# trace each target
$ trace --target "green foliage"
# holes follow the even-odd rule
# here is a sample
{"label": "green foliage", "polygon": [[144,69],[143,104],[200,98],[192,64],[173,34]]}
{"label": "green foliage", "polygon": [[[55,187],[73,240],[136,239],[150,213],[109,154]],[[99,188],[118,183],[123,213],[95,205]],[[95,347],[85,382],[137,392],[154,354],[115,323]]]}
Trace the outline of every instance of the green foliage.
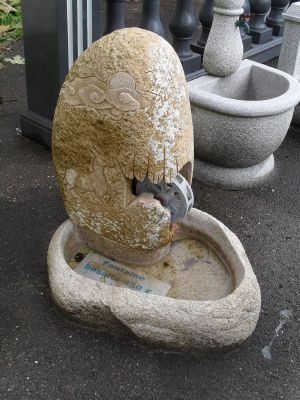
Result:
{"label": "green foliage", "polygon": [[[23,33],[22,29],[21,6],[21,0],[0,0],[0,43],[4,43],[6,44],[11,40],[15,40],[21,38]],[[1,53],[1,47],[0,50]]]}
{"label": "green foliage", "polygon": [[12,64],[25,64],[25,59],[19,55],[17,55],[12,58],[6,58],[3,60]]}

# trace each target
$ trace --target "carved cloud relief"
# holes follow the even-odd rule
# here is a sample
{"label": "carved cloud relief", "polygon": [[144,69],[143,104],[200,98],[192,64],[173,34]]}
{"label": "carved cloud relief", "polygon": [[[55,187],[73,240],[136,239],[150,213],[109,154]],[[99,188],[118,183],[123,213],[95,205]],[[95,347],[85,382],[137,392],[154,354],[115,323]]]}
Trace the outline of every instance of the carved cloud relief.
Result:
{"label": "carved cloud relief", "polygon": [[70,82],[66,81],[62,89],[61,94],[65,96],[67,102],[72,105],[87,107],[94,109],[101,115],[105,115],[115,120],[121,120],[125,113],[130,116],[135,114],[141,109],[146,108],[146,101],[136,90],[135,80],[128,73],[122,72],[118,72],[113,75],[109,83],[109,88],[104,88],[105,85],[95,77],[81,78],[76,78]]}

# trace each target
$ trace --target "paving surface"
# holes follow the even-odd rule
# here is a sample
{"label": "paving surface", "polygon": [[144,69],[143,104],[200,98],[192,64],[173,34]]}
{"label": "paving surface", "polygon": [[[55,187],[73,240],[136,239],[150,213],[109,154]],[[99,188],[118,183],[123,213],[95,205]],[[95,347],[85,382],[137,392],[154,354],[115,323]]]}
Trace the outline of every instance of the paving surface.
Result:
{"label": "paving surface", "polygon": [[[23,66],[11,65],[0,71],[0,96],[4,99],[0,109],[0,289],[0,400],[74,400],[106,399],[197,400],[300,399],[299,261],[300,257],[300,132],[292,128],[276,155],[276,170],[274,178],[264,187],[241,192],[232,192],[213,189],[197,183],[193,185],[196,201],[196,206],[218,218],[237,234],[244,245],[262,290],[262,310],[257,329],[249,340],[234,351],[196,356],[172,353],[145,346],[126,337],[117,337],[78,326],[65,319],[56,309],[51,300],[46,267],[46,252],[51,237],[56,229],[67,217],[55,181],[50,150],[18,134],[20,110],[25,107],[25,83]],[[280,310],[290,310],[292,315],[274,340],[271,349],[271,359],[263,358],[262,349],[271,341],[280,322]],[[20,41],[12,54],[22,54]]]}

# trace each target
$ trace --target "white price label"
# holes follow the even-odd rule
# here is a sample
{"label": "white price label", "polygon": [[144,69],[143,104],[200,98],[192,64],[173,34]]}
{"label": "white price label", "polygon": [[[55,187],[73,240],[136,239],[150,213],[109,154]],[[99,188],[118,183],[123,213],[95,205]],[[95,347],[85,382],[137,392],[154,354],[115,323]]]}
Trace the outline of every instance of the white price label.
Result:
{"label": "white price label", "polygon": [[166,295],[171,288],[170,284],[148,276],[142,273],[138,273],[133,269],[102,256],[95,253],[89,253],[74,269],[78,274],[97,281],[101,281],[109,285],[128,288],[143,293],[149,293],[159,295]]}

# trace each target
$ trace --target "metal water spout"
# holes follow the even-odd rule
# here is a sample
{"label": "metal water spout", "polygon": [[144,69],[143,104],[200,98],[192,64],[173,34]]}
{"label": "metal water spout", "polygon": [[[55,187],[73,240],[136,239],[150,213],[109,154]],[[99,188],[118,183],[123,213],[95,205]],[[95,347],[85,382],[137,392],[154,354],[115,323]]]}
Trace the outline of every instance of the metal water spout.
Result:
{"label": "metal water spout", "polygon": [[250,27],[246,19],[245,18],[241,18],[240,20],[236,22],[236,25],[244,30],[245,33],[248,34],[250,33]]}
{"label": "metal water spout", "polygon": [[242,60],[243,52],[243,45],[240,34],[239,25],[239,16],[244,13],[243,6],[245,0],[216,0],[215,2],[213,23],[204,53],[203,64],[206,71],[210,74],[218,76],[227,76],[233,74],[238,68]]}

